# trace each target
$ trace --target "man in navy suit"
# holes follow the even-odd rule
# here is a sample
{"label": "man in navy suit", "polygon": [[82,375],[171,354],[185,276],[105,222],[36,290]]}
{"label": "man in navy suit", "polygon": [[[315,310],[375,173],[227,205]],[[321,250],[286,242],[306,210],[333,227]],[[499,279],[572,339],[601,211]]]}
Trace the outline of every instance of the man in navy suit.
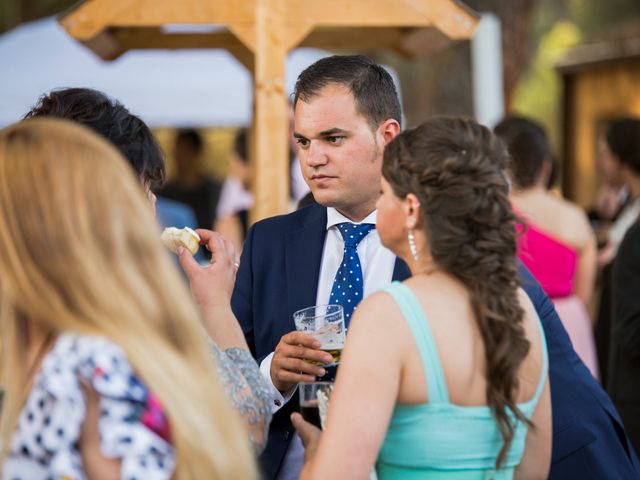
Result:
{"label": "man in navy suit", "polygon": [[[295,331],[292,313],[298,309],[329,302],[335,275],[340,266],[345,245],[338,226],[348,222],[356,226],[376,223],[375,204],[380,193],[382,150],[400,131],[400,106],[393,82],[385,69],[362,56],[337,56],[319,60],[300,75],[295,90],[295,136],[300,147],[299,155],[302,172],[318,203],[291,214],[258,222],[250,231],[245,242],[232,300],[232,307],[242,326],[249,345],[260,364],[262,373],[272,386],[274,418],[270,429],[268,445],[261,457],[261,468],[265,479],[296,479],[303,462],[302,446],[289,420],[290,413],[297,410],[296,384],[326,373],[323,369],[303,359],[323,361],[325,355],[311,337]],[[617,413],[608,398],[576,355],[550,301],[530,274],[521,267],[522,283],[541,316],[548,344],[554,432],[550,478],[639,478],[637,463]],[[357,246],[364,285],[364,296],[391,280],[403,280],[409,276],[408,268],[381,245],[374,229]]]}
{"label": "man in navy suit", "polygon": [[375,205],[379,196],[383,149],[400,131],[401,109],[393,79],[382,67],[363,56],[337,56],[320,60],[305,70],[297,80],[295,96],[295,135],[298,145],[301,171],[319,205],[310,206],[292,214],[258,222],[246,238],[232,300],[232,306],[266,378],[272,386],[275,413],[267,447],[261,458],[264,476],[269,479],[296,479],[302,466],[304,450],[289,420],[290,413],[298,409],[296,390],[297,384],[325,374],[325,370],[304,360],[323,361],[325,354],[310,336],[295,331],[292,314],[301,308],[329,303],[334,278],[342,262],[345,245],[339,228],[346,223],[369,230],[356,247],[363,286],[360,297],[365,296],[395,279],[406,278],[409,274],[407,266],[381,245],[378,233],[369,226],[376,223]]}
{"label": "man in navy suit", "polygon": [[519,270],[522,286],[530,298],[540,318],[545,334],[548,350],[552,411],[552,457],[549,478],[553,480],[574,479],[640,479],[640,463],[625,432],[621,419],[611,400],[577,355],[551,301],[534,278],[521,263]]}

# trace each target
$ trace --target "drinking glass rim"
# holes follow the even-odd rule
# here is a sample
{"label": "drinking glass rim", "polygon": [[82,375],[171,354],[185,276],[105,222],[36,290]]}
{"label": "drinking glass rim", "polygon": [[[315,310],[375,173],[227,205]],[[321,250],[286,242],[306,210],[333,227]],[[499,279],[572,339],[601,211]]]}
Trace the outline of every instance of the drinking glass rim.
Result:
{"label": "drinking glass rim", "polygon": [[332,381],[325,381],[327,380],[323,381],[303,382],[299,382],[298,385],[311,385],[328,386],[332,386],[336,383]]}
{"label": "drinking glass rim", "polygon": [[[298,310],[293,313],[293,317],[294,319],[303,312],[313,309],[321,308],[325,308],[325,313],[311,316],[303,317],[306,319],[313,319],[330,315],[334,315],[341,312],[344,317],[344,310],[342,305],[336,304],[324,304],[322,305],[317,305],[308,307]],[[329,313],[326,312],[331,307],[337,307],[337,311]]]}

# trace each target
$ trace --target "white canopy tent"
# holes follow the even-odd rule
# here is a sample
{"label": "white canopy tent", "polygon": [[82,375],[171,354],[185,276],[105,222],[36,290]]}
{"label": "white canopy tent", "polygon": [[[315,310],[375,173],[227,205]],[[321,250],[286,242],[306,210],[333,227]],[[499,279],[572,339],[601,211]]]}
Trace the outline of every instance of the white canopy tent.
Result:
{"label": "white canopy tent", "polygon": [[[0,37],[0,128],[19,120],[36,102],[39,96],[56,88],[75,87],[86,87],[100,90],[119,100],[152,127],[206,127],[247,125],[251,122],[253,85],[251,75],[233,56],[223,49],[177,50],[133,50],[110,62],[101,60],[91,51],[69,36],[55,19],[50,18],[21,25]],[[295,49],[288,57],[286,68],[286,90],[291,93],[298,74],[310,64],[327,55],[325,51],[309,48]],[[210,29],[216,26],[204,26]]]}

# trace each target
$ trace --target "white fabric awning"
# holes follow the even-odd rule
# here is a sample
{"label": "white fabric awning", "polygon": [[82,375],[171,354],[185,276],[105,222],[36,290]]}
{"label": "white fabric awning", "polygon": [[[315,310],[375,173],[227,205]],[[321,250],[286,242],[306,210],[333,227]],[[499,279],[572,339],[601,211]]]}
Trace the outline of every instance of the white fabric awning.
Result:
{"label": "white fabric awning", "polygon": [[[71,38],[53,17],[21,25],[0,37],[0,127],[16,122],[36,103],[39,96],[56,88],[75,87],[86,87],[99,90],[119,100],[152,127],[205,127],[246,125],[250,123],[252,110],[252,79],[248,71],[225,50],[131,50],[112,62],[103,61],[92,52]],[[286,68],[286,92],[292,92],[297,75],[308,65],[329,54],[321,50],[305,48],[295,50],[289,55]]]}

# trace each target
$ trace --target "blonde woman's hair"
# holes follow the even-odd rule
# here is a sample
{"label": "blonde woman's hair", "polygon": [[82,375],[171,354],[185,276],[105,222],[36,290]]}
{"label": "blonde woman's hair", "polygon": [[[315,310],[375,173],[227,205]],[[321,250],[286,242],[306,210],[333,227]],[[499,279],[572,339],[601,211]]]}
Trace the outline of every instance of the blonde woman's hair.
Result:
{"label": "blonde woman's hair", "polygon": [[2,379],[6,389],[0,428],[0,440],[7,450],[26,397],[27,371],[26,367],[27,321],[46,335],[54,336],[66,331],[107,337],[123,349],[136,372],[160,400],[168,416],[176,459],[175,479],[253,479],[256,473],[246,429],[224,395],[206,344],[198,313],[183,282],[159,240],[159,230],[140,184],[117,150],[96,134],[81,126],[57,119],[33,119],[11,126],[0,133],[0,321],[2,349]]}

